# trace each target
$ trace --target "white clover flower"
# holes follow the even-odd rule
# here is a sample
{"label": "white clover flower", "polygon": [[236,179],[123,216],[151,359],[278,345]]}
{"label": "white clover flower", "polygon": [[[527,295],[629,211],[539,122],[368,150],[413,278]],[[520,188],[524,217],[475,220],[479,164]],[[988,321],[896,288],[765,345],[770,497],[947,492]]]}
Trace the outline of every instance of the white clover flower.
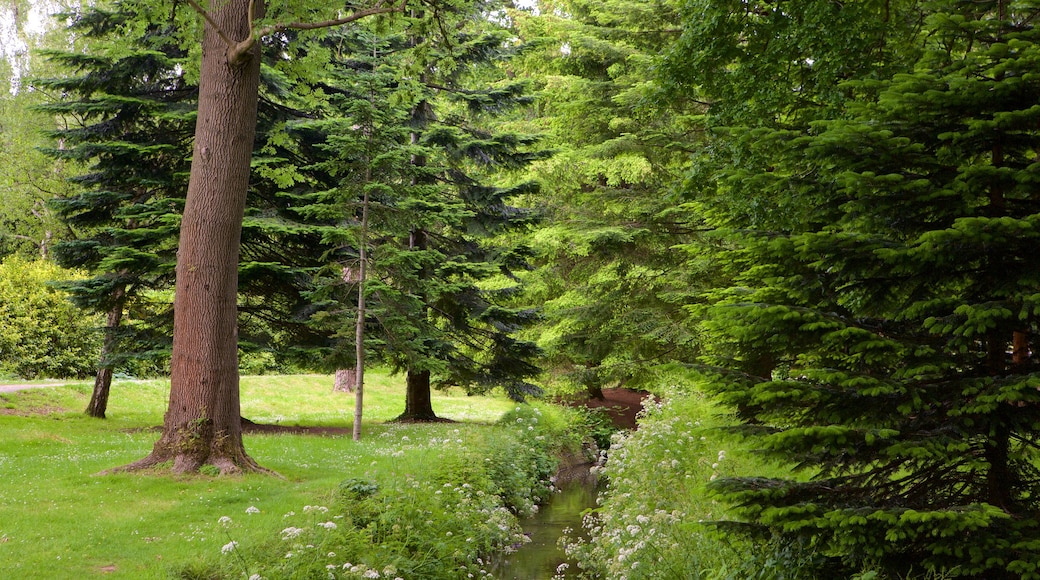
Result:
{"label": "white clover flower", "polygon": [[236,541],[232,541],[222,546],[221,551],[223,554],[227,554],[235,550],[238,544]]}
{"label": "white clover flower", "polygon": [[219,518],[218,523],[226,527],[230,526],[232,523],[232,519],[227,516],[223,516]]}
{"label": "white clover flower", "polygon": [[255,514],[260,513],[260,511],[257,507],[253,506],[249,506],[245,511],[245,513],[250,514]]}

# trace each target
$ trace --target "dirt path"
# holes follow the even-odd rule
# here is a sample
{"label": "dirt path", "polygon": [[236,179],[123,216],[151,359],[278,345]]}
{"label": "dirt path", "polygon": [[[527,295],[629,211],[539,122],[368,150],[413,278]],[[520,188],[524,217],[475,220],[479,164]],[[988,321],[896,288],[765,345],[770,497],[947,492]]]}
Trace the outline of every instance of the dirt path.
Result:
{"label": "dirt path", "polygon": [[576,406],[584,406],[591,409],[600,408],[605,408],[615,426],[624,429],[635,429],[637,425],[637,415],[643,409],[642,399],[651,395],[647,393],[630,389],[619,388],[617,389],[603,389],[604,398],[600,399],[591,397],[566,403]]}
{"label": "dirt path", "polygon": [[34,384],[0,384],[0,393],[6,393],[29,389],[59,386],[66,384],[67,383],[57,382],[56,383]]}

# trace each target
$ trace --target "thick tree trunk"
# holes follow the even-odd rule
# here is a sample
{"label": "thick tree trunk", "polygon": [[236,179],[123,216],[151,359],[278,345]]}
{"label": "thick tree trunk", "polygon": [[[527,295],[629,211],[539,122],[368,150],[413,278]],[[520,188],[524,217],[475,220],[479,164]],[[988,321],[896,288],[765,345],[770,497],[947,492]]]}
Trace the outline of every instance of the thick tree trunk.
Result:
{"label": "thick tree trunk", "polygon": [[397,417],[394,421],[407,422],[431,422],[442,421],[434,412],[432,407],[431,384],[430,380],[431,376],[429,370],[419,371],[408,370],[406,377],[406,407],[404,413]]}
{"label": "thick tree trunk", "polygon": [[357,383],[357,369],[356,368],[343,369],[339,369],[335,372],[334,383],[334,392],[343,392],[354,393]]}
{"label": "thick tree trunk", "polygon": [[120,325],[123,314],[124,304],[122,298],[126,291],[121,287],[114,292],[117,298],[116,302],[109,311],[107,315],[106,324],[102,346],[101,359],[96,376],[91,399],[85,412],[88,416],[105,419],[113,372],[111,365],[108,360],[116,348],[117,339],[116,331]]}
{"label": "thick tree trunk", "polygon": [[[237,355],[237,271],[241,232],[255,131],[258,96],[259,58],[256,45],[242,62],[232,65],[227,58],[228,47],[208,21],[204,32],[197,125],[191,171],[181,229],[177,268],[170,396],[161,437],[149,455],[126,469],[145,468],[171,460],[173,472],[194,472],[207,463],[225,473],[261,469],[246,453],[242,442]],[[251,33],[248,18],[250,0],[229,0],[211,5],[212,21],[233,40],[246,39]],[[263,16],[263,2],[257,2],[256,17]]]}

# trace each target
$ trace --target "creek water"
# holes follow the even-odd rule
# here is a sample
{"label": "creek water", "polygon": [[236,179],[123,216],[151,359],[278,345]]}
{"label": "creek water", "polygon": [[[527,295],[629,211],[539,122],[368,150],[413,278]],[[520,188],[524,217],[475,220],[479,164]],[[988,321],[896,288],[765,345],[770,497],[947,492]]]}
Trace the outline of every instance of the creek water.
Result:
{"label": "creek water", "polygon": [[523,545],[514,553],[500,556],[490,570],[497,580],[547,580],[553,577],[561,564],[568,563],[568,567],[560,576],[564,578],[576,577],[577,565],[569,560],[557,543],[566,528],[572,529],[574,535],[582,532],[582,513],[588,508],[595,506],[597,487],[593,478],[576,478],[558,484],[559,491],[553,494],[548,503],[542,506],[536,514],[521,521],[521,526],[531,541]]}

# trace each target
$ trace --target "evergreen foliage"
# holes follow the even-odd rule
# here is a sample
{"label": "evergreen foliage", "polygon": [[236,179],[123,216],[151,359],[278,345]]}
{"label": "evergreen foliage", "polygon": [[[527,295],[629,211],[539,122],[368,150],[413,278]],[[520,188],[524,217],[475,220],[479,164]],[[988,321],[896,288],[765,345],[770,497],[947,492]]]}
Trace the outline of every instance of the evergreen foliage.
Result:
{"label": "evergreen foliage", "polygon": [[677,360],[689,360],[700,346],[687,324],[686,305],[714,274],[697,252],[674,252],[676,244],[697,244],[697,219],[671,197],[686,165],[691,141],[696,140],[698,104],[662,102],[651,72],[663,50],[674,40],[672,29],[678,8],[671,3],[635,2],[586,2],[578,0],[559,3],[538,13],[511,12],[522,37],[532,45],[517,67],[539,85],[539,117],[531,122],[545,126],[556,155],[531,167],[546,193],[538,199],[545,223],[529,239],[537,254],[538,270],[526,278],[532,299],[543,304],[546,321],[538,329],[538,343],[545,349],[557,391],[587,390],[595,394],[604,386],[652,387],[661,369]]}
{"label": "evergreen foliage", "polygon": [[[352,277],[358,265],[360,203],[369,199],[369,278],[365,283],[369,317],[366,343],[376,358],[412,375],[431,373],[438,385],[459,385],[476,392],[500,387],[517,400],[540,391],[527,380],[539,370],[531,362],[537,352],[533,345],[514,337],[517,330],[535,320],[533,310],[509,306],[509,299],[520,290],[513,271],[526,265],[525,249],[500,238],[532,223],[533,215],[512,205],[511,201],[534,191],[530,183],[494,186],[493,174],[518,169],[540,154],[531,149],[535,139],[525,135],[489,131],[486,117],[525,100],[518,84],[486,77],[490,58],[502,52],[503,31],[478,29],[472,5],[455,14],[437,14],[434,18],[457,18],[457,31],[450,37],[415,41],[414,32],[374,31],[356,28],[330,34],[326,41],[333,56],[333,68],[322,89],[330,95],[323,120],[299,124],[294,131],[316,161],[301,169],[327,188],[304,193],[300,214],[326,224],[324,240],[334,245],[329,268],[314,299],[323,305],[315,323],[346,336],[353,319],[358,281]],[[353,365],[352,338],[337,346],[336,367]],[[409,67],[422,69],[418,84],[407,79]],[[425,59],[426,65],[408,63]]]}
{"label": "evergreen foliage", "polygon": [[731,191],[759,190],[780,193],[780,208],[797,206],[802,217],[750,219],[741,207],[714,205],[720,224],[755,228],[727,231],[738,248],[730,257],[741,271],[734,287],[720,292],[705,329],[713,334],[711,385],[740,412],[744,431],[771,458],[793,465],[792,477],[719,479],[713,487],[746,523],[720,526],[779,540],[782,547],[815,553],[815,573],[836,578],[870,570],[896,577],[927,572],[974,578],[1038,578],[1038,473],[1040,379],[1035,361],[1038,325],[1036,298],[1038,264],[1028,248],[1037,236],[1035,160],[1040,135],[1036,131],[1038,32],[1031,21],[1040,7],[1034,2],[932,2],[922,36],[924,49],[914,68],[879,81],[866,77],[842,86],[858,99],[808,130],[748,130],[746,143],[763,167],[756,173],[750,164],[719,172],[715,185]]}

